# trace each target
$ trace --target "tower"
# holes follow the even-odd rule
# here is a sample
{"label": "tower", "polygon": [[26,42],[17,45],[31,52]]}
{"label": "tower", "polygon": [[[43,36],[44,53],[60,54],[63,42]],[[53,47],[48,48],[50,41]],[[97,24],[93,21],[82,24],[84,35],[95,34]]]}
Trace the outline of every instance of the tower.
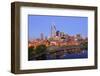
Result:
{"label": "tower", "polygon": [[42,33],[39,35],[41,36],[41,40],[44,40],[44,34]]}
{"label": "tower", "polygon": [[55,37],[56,35],[56,29],[55,24],[52,24],[51,29],[51,37]]}
{"label": "tower", "polygon": [[60,38],[60,31],[58,31],[60,30],[56,31],[56,36],[59,36]]}

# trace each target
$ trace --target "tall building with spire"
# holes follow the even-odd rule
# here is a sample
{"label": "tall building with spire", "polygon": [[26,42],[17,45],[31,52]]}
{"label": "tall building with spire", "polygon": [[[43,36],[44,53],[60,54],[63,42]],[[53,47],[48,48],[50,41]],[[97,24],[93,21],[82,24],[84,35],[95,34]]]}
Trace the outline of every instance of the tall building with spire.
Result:
{"label": "tall building with spire", "polygon": [[52,38],[56,36],[56,29],[55,24],[52,24],[51,29],[51,36]]}

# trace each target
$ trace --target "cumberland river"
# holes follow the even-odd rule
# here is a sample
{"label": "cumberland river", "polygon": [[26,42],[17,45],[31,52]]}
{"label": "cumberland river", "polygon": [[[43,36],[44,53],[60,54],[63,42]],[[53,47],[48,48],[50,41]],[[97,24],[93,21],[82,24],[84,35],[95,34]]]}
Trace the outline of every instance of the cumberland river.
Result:
{"label": "cumberland river", "polygon": [[33,54],[29,55],[29,60],[47,60],[60,59],[77,59],[84,58],[88,58],[88,50],[82,49],[82,47],[81,46],[77,46],[65,47],[61,47],[51,46],[49,47],[45,50],[43,50],[45,51],[37,54]]}
{"label": "cumberland river", "polygon": [[79,53],[74,53],[70,54],[66,53],[61,56],[58,55],[57,57],[57,54],[55,58],[51,55],[49,55],[47,56],[47,60],[53,59],[75,59],[84,58],[88,58],[88,51],[86,50],[84,50]]}

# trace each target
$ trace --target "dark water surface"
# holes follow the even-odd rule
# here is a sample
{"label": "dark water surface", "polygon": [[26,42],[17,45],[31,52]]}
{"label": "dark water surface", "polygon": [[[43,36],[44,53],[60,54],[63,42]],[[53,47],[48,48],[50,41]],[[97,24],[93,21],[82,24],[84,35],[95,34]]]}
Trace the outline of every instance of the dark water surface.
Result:
{"label": "dark water surface", "polygon": [[86,50],[84,50],[79,53],[72,53],[70,54],[66,53],[57,55],[53,54],[54,55],[51,54],[47,55],[49,54],[45,55],[40,56],[42,57],[35,58],[33,54],[31,57],[32,58],[28,60],[49,60],[62,59],[77,59],[84,58],[88,58],[88,51]]}
{"label": "dark water surface", "polygon": [[[81,51],[83,52],[78,53],[74,53],[70,54],[66,53],[61,57],[62,56],[56,56],[55,60],[56,59],[73,59],[84,58],[88,58],[88,51],[86,50]],[[53,57],[49,56],[47,56],[47,60],[55,59]]]}

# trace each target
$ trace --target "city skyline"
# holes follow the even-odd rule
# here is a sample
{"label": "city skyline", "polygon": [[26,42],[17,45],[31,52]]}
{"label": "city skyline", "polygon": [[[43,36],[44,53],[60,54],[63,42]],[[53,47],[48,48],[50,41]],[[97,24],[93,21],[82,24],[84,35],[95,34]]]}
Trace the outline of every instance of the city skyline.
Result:
{"label": "city skyline", "polygon": [[28,18],[29,23],[28,21],[29,28],[28,26],[29,30],[28,28],[29,32],[29,40],[35,38],[40,38],[41,33],[43,33],[44,36],[50,37],[51,33],[51,26],[55,26],[57,30],[61,31],[67,34],[72,35],[80,34],[84,37],[87,37],[88,35],[87,30],[88,32],[88,18],[86,17],[79,17],[65,16],[49,16],[35,15],[29,15]]}

